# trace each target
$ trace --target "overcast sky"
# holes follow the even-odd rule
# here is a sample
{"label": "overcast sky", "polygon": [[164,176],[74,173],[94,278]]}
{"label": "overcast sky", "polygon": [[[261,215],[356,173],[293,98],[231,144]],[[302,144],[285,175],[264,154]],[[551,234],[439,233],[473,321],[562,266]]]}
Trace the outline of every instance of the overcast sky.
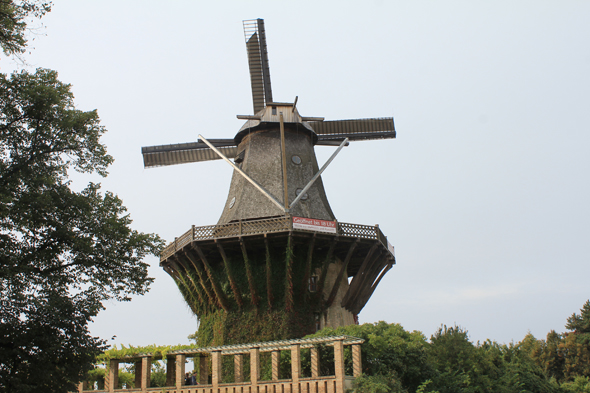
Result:
{"label": "overcast sky", "polygon": [[[54,0],[53,12],[46,16],[26,58],[31,68],[42,67],[58,70],[61,80],[72,84],[79,110],[97,110],[108,132],[103,140],[115,161],[102,185],[122,197],[138,230],[158,233],[169,242],[192,226],[216,224],[226,200],[232,169],[222,160],[144,170],[141,155],[142,146],[196,141],[198,133],[210,138],[232,138],[243,123],[234,116],[253,113],[242,21],[246,19],[265,18],[274,100],[292,102],[299,95],[298,110],[304,116],[324,116],[326,120],[394,116],[398,137],[394,140],[355,142],[341,152],[322,177],[327,195],[338,221],[379,226],[396,249],[397,265],[387,274],[360,315],[360,322],[398,322],[407,330],[421,330],[428,338],[442,324],[466,327],[472,340],[520,341],[528,331],[542,339],[552,328],[562,333],[567,317],[579,310],[590,295],[590,153],[590,1],[296,1],[170,1]],[[149,293],[128,303],[109,303],[90,328],[93,334],[127,345],[188,343],[187,336],[197,330],[197,319],[189,312],[172,279],[158,267],[158,259],[152,256],[150,274],[157,279]],[[319,146],[316,150],[320,166],[335,149]],[[15,63],[3,56],[0,63],[2,73],[15,68]],[[90,180],[76,178],[78,186]]]}

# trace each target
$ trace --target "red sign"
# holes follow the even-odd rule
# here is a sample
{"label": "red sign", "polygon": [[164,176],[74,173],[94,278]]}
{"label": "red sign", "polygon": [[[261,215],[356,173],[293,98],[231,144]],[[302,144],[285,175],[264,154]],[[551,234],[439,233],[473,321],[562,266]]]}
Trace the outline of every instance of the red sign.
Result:
{"label": "red sign", "polygon": [[293,229],[301,229],[319,232],[336,233],[336,222],[334,221],[323,220],[310,218],[297,217],[293,216]]}

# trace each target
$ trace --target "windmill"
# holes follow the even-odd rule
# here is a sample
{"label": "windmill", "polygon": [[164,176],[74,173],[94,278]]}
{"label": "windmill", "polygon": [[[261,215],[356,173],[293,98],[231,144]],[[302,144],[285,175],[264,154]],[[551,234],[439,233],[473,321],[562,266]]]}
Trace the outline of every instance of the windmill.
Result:
{"label": "windmill", "polygon": [[[174,279],[188,304],[200,320],[198,335],[200,344],[209,345],[301,337],[325,326],[336,327],[353,323],[384,275],[395,263],[393,248],[377,226],[338,223],[331,209],[320,176],[343,147],[354,141],[396,138],[393,118],[380,118],[326,121],[322,118],[300,116],[295,102],[274,102],[272,94],[264,20],[243,21],[250,73],[254,115],[237,115],[246,122],[232,139],[207,139],[200,135],[197,142],[146,147],[142,148],[145,168],[222,159],[234,168],[226,204],[217,225],[193,227],[165,248],[160,257],[160,264]],[[317,165],[314,146],[334,146],[338,147],[322,168]]]}

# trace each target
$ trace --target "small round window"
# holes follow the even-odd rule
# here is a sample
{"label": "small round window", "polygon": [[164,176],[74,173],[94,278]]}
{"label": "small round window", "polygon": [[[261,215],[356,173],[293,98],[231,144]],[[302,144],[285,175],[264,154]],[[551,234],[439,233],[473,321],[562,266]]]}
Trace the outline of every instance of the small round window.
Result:
{"label": "small round window", "polygon": [[234,205],[236,200],[236,196],[235,198],[234,196],[230,202],[229,206],[230,210]]}
{"label": "small round window", "polygon": [[[301,200],[306,200],[308,199],[308,195],[306,192],[301,198]],[[299,196],[299,195],[302,191],[301,187],[300,189],[299,187],[296,191],[296,195]]]}
{"label": "small round window", "polygon": [[302,161],[300,157],[296,155],[293,155],[292,158],[292,162],[297,165],[300,165]]}

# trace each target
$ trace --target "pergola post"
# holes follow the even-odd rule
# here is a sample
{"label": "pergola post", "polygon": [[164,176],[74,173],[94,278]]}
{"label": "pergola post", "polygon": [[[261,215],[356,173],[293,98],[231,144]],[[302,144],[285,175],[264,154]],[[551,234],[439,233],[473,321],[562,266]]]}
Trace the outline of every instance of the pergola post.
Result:
{"label": "pergola post", "polygon": [[279,377],[280,350],[273,350],[271,354],[272,366],[272,380],[274,381],[278,381]]}
{"label": "pergola post", "polygon": [[134,363],[135,367],[135,388],[139,388],[141,387],[142,375],[142,362],[143,361],[139,360]]}
{"label": "pergola post", "polygon": [[209,383],[209,373],[208,360],[208,356],[204,354],[200,354],[199,357],[199,383],[205,385]]}
{"label": "pergola post", "polygon": [[256,347],[250,349],[250,369],[251,383],[253,387],[257,385],[260,377],[260,370],[259,353],[259,349],[260,348]]}
{"label": "pergola post", "polygon": [[144,356],[146,357],[142,357],[141,364],[141,386],[142,392],[147,392],[147,390],[150,386],[151,374],[151,360],[152,360],[151,356]]}
{"label": "pergola post", "polygon": [[166,386],[174,386],[175,382],[176,368],[175,359],[171,357],[167,357],[166,360]]}
{"label": "pergola post", "polygon": [[177,390],[180,390],[184,384],[185,369],[186,355],[178,354],[175,358],[175,385]]}
{"label": "pergola post", "polygon": [[299,344],[291,344],[291,360],[292,382],[292,387],[293,385],[292,392],[295,393],[299,393],[300,389],[299,382],[301,375],[300,347]]}
{"label": "pergola post", "polygon": [[361,348],[361,345],[359,344],[353,344],[352,347],[353,372],[353,377],[358,377],[361,375],[362,371]]}
{"label": "pergola post", "polygon": [[343,339],[341,338],[334,341],[334,364],[336,383],[336,392],[344,392],[345,380],[344,358],[343,343]]}
{"label": "pergola post", "polygon": [[118,389],[118,373],[119,361],[116,359],[110,359],[108,371],[106,374],[107,379],[106,383],[108,392],[113,393],[115,389]]}
{"label": "pergola post", "polygon": [[318,378],[319,376],[319,357],[318,348],[313,346],[310,350],[311,358],[311,374],[312,378]]}
{"label": "pergola post", "polygon": [[234,380],[236,383],[239,382],[243,382],[243,355],[241,354],[238,354],[234,355]]}
{"label": "pergola post", "polygon": [[212,385],[215,390],[218,386],[222,379],[222,374],[221,376],[222,371],[221,362],[221,351],[213,351],[211,355],[212,355]]}

